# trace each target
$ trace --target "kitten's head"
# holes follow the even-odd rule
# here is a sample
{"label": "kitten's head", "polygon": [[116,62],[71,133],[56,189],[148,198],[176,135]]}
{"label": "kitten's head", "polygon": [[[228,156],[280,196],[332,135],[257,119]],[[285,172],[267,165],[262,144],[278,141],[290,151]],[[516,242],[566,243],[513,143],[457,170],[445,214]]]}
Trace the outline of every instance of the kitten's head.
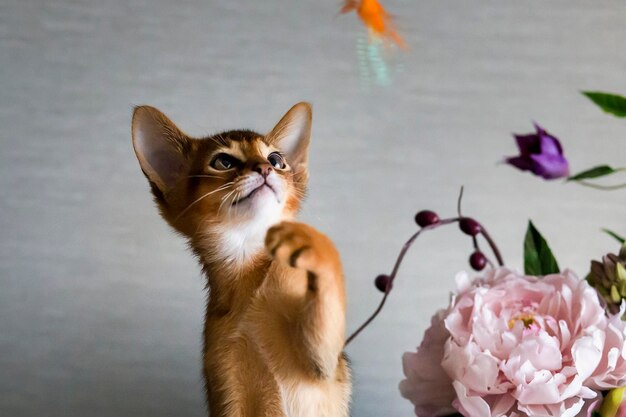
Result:
{"label": "kitten's head", "polygon": [[[200,139],[191,138],[176,127],[173,122],[157,109],[147,106],[136,107],[133,115],[132,130],[133,146],[142,170],[148,179],[157,204],[163,217],[175,229],[196,242],[210,236],[215,246],[230,245],[225,251],[236,251],[239,243],[245,252],[248,239],[258,246],[269,226],[282,220],[292,218],[298,210],[305,192],[308,175],[307,157],[311,128],[311,106],[307,103],[300,103],[293,106],[271,131],[265,135],[246,130],[230,131]],[[213,249],[219,253],[223,248]]]}

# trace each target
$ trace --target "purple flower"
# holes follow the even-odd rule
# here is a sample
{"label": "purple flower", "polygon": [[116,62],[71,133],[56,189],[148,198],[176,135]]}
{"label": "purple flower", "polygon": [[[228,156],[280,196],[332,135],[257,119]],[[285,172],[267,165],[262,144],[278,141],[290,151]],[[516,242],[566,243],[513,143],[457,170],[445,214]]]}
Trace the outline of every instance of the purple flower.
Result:
{"label": "purple flower", "polygon": [[536,133],[524,135],[514,135],[520,152],[520,156],[510,157],[506,158],[505,162],[510,164],[519,169],[525,171],[530,171],[534,174],[542,177],[547,180],[566,177],[569,177],[569,167],[568,162],[563,155],[563,149],[558,139],[547,132],[537,124],[535,122]]}

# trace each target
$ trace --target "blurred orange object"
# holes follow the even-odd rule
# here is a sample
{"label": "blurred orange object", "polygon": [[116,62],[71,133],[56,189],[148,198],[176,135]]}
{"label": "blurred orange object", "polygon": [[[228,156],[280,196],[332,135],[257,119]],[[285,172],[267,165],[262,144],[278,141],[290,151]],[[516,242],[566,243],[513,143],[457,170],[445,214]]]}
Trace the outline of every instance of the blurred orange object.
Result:
{"label": "blurred orange object", "polygon": [[340,12],[347,13],[355,10],[359,17],[367,28],[372,36],[384,39],[388,39],[396,43],[400,48],[406,48],[406,44],[396,31],[393,22],[392,15],[391,17],[377,0],[344,0],[344,4]]}

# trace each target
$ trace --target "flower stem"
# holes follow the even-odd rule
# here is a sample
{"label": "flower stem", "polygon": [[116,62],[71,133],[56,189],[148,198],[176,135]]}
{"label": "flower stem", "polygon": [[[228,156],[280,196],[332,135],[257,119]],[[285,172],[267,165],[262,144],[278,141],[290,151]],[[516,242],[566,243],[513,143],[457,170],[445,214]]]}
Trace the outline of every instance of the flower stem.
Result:
{"label": "flower stem", "polygon": [[481,233],[485,239],[488,243],[498,262],[499,266],[503,266],[504,262],[500,252],[497,246],[485,228],[484,227],[481,229]]}
{"label": "flower stem", "polygon": [[459,218],[462,217],[462,213],[461,209],[462,199],[464,191],[464,186],[461,186],[459,194],[457,201],[457,213]]}
{"label": "flower stem", "polygon": [[615,190],[619,189],[626,188],[626,183],[619,184],[613,185],[604,185],[594,184],[586,181],[578,180],[577,183],[584,186],[591,188],[602,190]]}
{"label": "flower stem", "polygon": [[[445,219],[433,224],[423,227],[412,235],[404,244],[397,258],[389,278],[389,282],[386,288],[383,298],[376,309],[364,323],[347,338],[344,347],[348,345],[357,336],[375,319],[382,309],[385,304],[391,290],[400,266],[406,254],[415,241],[423,231],[432,230],[441,226],[459,222],[464,217],[460,216],[455,218]],[[500,266],[504,265],[499,249],[486,230],[481,225],[481,233],[488,243],[497,259]],[[458,208],[460,214],[460,202]]]}
{"label": "flower stem", "polygon": [[439,222],[422,228],[412,235],[403,246],[397,258],[390,276],[390,281],[387,287],[384,295],[376,310],[372,314],[359,328],[350,335],[346,341],[344,346],[346,346],[363,330],[372,322],[382,309],[385,303],[393,285],[392,285],[397,273],[406,253],[415,241],[423,231],[433,229],[442,225],[451,223],[454,221],[450,219],[446,220],[443,220]]}
{"label": "flower stem", "polygon": [[[432,230],[441,226],[459,222],[464,219],[461,208],[464,187],[462,185],[457,202],[457,211],[458,217],[446,219],[422,227],[409,238],[403,246],[397,258],[386,286],[384,295],[378,306],[368,319],[351,334],[347,339],[344,345],[344,348],[369,325],[378,315],[384,306],[391,290],[401,264],[407,252],[423,231]],[[497,246],[487,231],[484,226],[480,225],[480,232],[488,243],[498,262],[499,266],[503,266],[504,262]],[[478,243],[475,235],[472,236],[474,249],[478,252],[479,248]],[[493,263],[487,258],[489,265],[493,268]]]}

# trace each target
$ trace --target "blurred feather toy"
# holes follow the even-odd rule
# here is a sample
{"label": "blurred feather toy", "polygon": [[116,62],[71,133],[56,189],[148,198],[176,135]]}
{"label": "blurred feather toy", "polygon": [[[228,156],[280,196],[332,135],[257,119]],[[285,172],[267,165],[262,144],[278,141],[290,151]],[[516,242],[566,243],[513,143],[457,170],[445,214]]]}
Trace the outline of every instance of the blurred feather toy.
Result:
{"label": "blurred feather toy", "polygon": [[400,37],[395,28],[392,16],[391,17],[377,0],[345,0],[340,13],[344,14],[355,11],[368,30],[371,38],[376,39],[388,40],[394,43],[399,47],[403,49],[407,47],[402,37]]}

